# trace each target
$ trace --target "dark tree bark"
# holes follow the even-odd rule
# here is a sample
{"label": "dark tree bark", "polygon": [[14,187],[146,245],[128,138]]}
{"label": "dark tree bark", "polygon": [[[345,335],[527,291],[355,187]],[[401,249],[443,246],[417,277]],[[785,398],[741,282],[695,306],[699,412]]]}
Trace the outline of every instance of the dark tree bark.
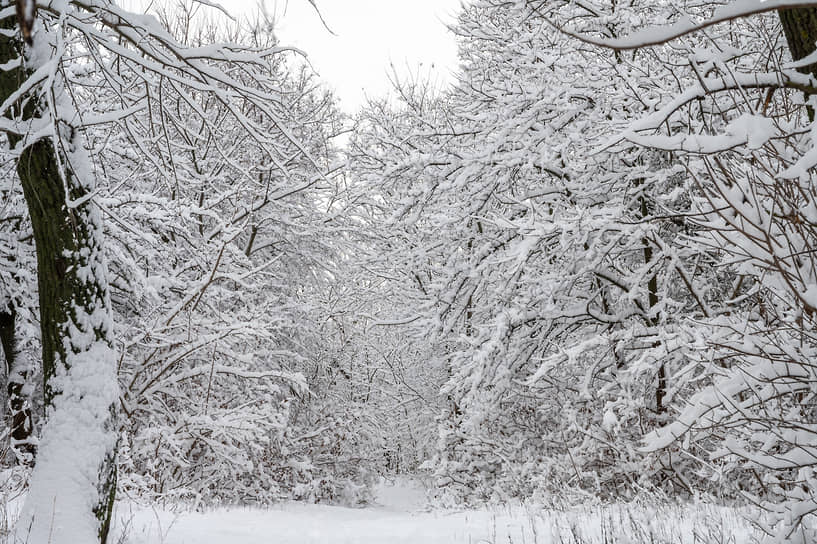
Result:
{"label": "dark tree bark", "polygon": [[16,311],[12,302],[4,309],[0,310],[0,341],[6,363],[7,391],[12,447],[19,462],[23,464],[33,465],[36,449],[31,441],[33,430],[33,423],[29,399],[24,393],[24,387],[28,379],[29,366],[21,362],[18,356],[16,326]]}
{"label": "dark tree bark", "polygon": [[[814,52],[817,48],[817,7],[777,10],[792,58],[796,61],[804,58]],[[817,62],[797,69],[802,73],[809,74],[817,80]],[[815,120],[815,112],[812,106],[807,106],[807,112],[810,122]],[[808,93],[804,93],[808,98]]]}
{"label": "dark tree bark", "polygon": [[[42,138],[27,145],[20,155],[17,167],[33,228],[37,258],[45,405],[50,407],[61,392],[54,389],[52,380],[58,368],[69,369],[70,355],[77,355],[90,348],[81,342],[73,342],[74,332],[79,331],[79,336],[110,344],[110,333],[105,322],[96,322],[87,317],[109,309],[106,280],[95,273],[87,274],[89,270],[94,271],[102,252],[98,242],[102,227],[92,212],[92,199],[86,199],[90,188],[77,176],[70,163],[70,157],[56,147],[53,138]],[[111,451],[99,468],[98,502],[93,511],[98,523],[99,542],[106,543],[116,487],[115,451]],[[20,38],[17,17],[6,9],[8,16],[0,21],[0,46],[0,63],[9,65],[23,57],[24,43]],[[17,68],[0,71],[0,103],[9,98],[31,74],[22,61]],[[8,115],[13,118],[29,120],[41,112],[37,96],[32,93],[22,98]],[[57,127],[64,149],[75,149],[79,144],[75,129],[67,125]],[[115,432],[115,410],[111,405],[105,426]],[[7,136],[12,146],[20,145],[21,139],[12,133]],[[10,0],[0,0],[0,8],[8,8]],[[68,201],[80,203],[69,206]]]}
{"label": "dark tree bark", "polygon": [[[816,50],[817,36],[817,8],[810,7],[779,10],[778,13],[792,58],[796,61],[804,58]],[[803,73],[807,73],[817,77],[817,63],[797,69]]]}

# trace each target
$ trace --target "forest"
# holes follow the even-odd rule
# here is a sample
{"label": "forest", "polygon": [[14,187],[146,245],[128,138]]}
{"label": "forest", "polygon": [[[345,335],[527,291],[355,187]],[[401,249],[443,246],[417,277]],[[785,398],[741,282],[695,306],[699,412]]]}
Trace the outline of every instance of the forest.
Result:
{"label": "forest", "polygon": [[[116,519],[124,503],[211,513],[220,508],[271,509],[302,503],[369,509],[386,480],[409,479],[422,491],[424,509],[455,512],[524,505],[526,512],[562,512],[579,505],[702,505],[726,509],[749,521],[753,542],[817,543],[817,3],[813,0],[466,0],[449,30],[457,39],[459,65],[451,85],[437,85],[419,71],[393,79],[393,92],[348,115],[301,51],[279,40],[269,16],[231,17],[229,1],[178,0],[134,12],[112,0],[0,0],[0,341],[1,345],[0,542],[12,544],[137,544]],[[688,542],[676,534],[657,541],[635,523],[618,542]],[[742,537],[723,535],[693,542],[743,542]]]}

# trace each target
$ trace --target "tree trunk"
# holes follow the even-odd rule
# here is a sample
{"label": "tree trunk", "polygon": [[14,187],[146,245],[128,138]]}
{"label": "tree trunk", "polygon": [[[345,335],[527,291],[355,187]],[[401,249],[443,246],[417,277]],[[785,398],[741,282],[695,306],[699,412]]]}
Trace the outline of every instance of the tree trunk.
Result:
{"label": "tree trunk", "polygon": [[[778,13],[792,58],[796,61],[804,58],[814,52],[817,48],[817,8],[808,7],[806,8],[780,9]],[[809,65],[798,68],[799,72],[810,75],[817,80],[817,62]],[[813,106],[807,105],[807,113],[810,121],[815,121],[815,112]],[[804,93],[807,98],[809,93]]]}
{"label": "tree trunk", "polygon": [[[67,122],[57,120],[56,136],[28,142],[13,134],[8,135],[11,146],[24,146],[17,163],[17,170],[28,206],[34,234],[37,257],[45,405],[48,417],[43,433],[37,466],[32,476],[31,490],[15,535],[23,541],[59,543],[91,538],[103,543],[107,540],[116,485],[115,454],[115,403],[118,397],[110,325],[110,307],[105,266],[101,245],[101,219],[90,198],[86,198],[93,190],[92,179],[83,169],[83,151],[77,129]],[[17,24],[15,15],[4,9],[7,15],[0,23],[0,63],[10,66],[23,56],[24,44],[15,31]],[[33,71],[21,61],[18,67],[0,71],[0,103],[9,98]],[[19,121],[33,121],[39,115],[50,115],[32,92],[22,99],[7,115]],[[32,36],[34,41],[49,38],[42,28]],[[10,3],[4,0],[0,5],[6,9]]]}
{"label": "tree trunk", "polygon": [[[780,9],[778,13],[792,58],[796,61],[804,58],[815,51],[817,40],[817,8],[809,7],[806,8]],[[817,77],[817,62],[798,69],[801,73],[807,73]]]}
{"label": "tree trunk", "polygon": [[32,441],[33,424],[29,397],[24,392],[24,388],[29,376],[29,366],[21,363],[17,348],[16,323],[16,311],[11,301],[5,310],[0,310],[0,342],[6,362],[6,368],[7,390],[12,448],[17,459],[20,464],[33,465],[36,448]]}

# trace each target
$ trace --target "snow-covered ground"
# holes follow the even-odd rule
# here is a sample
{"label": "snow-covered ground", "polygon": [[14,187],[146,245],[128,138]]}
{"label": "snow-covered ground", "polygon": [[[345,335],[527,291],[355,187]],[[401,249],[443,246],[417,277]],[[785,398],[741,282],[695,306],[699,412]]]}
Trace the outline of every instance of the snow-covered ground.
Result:
{"label": "snow-covered ground", "polygon": [[553,544],[619,542],[647,542],[680,544],[698,542],[750,542],[750,523],[733,510],[709,506],[661,507],[623,505],[614,507],[575,509],[556,512],[519,507],[506,509],[453,511],[426,509],[423,491],[415,484],[404,482],[397,485],[384,484],[380,487],[376,505],[360,509],[290,503],[267,509],[241,508],[218,509],[205,512],[173,513],[167,510],[144,508],[121,502],[117,510],[114,543],[139,544],[348,544]]}

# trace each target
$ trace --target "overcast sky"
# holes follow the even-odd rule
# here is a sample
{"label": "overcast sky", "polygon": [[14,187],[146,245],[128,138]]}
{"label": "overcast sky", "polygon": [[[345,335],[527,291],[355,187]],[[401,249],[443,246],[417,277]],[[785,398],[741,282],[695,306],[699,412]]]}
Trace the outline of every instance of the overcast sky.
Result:
{"label": "overcast sky", "polygon": [[283,43],[291,43],[303,49],[309,54],[312,64],[337,91],[346,110],[353,110],[364,101],[364,94],[380,96],[389,88],[388,76],[390,61],[401,73],[410,68],[414,70],[422,63],[421,72],[431,71],[438,77],[449,80],[456,66],[456,41],[444,24],[452,22],[460,6],[460,0],[318,0],[317,4],[328,26],[337,36],[331,35],[323,26],[307,0],[289,0],[289,3],[278,1],[278,12],[287,11],[281,20],[279,35]]}
{"label": "overcast sky", "polygon": [[[444,25],[453,21],[460,6],[460,0],[317,0],[317,4],[333,35],[325,28],[308,0],[265,0],[268,12],[277,16],[279,37],[282,45],[293,45],[305,51],[311,63],[329,85],[336,90],[344,110],[352,114],[365,100],[365,96],[378,97],[386,93],[390,86],[388,76],[391,62],[402,76],[409,69],[433,76],[442,82],[449,81],[457,65],[455,40]],[[216,0],[233,14],[246,14],[258,8],[258,0]],[[129,0],[137,2],[148,0]]]}

